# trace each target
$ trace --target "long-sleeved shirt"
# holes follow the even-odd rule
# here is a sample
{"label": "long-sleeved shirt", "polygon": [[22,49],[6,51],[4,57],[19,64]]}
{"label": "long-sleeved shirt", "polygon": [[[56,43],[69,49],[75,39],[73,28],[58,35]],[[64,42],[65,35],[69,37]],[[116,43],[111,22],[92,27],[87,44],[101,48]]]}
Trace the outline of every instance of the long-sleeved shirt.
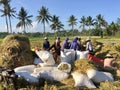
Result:
{"label": "long-sleeved shirt", "polygon": [[60,55],[61,48],[60,44],[58,44],[54,43],[49,49],[50,51],[53,47],[54,49],[56,54],[59,55]]}

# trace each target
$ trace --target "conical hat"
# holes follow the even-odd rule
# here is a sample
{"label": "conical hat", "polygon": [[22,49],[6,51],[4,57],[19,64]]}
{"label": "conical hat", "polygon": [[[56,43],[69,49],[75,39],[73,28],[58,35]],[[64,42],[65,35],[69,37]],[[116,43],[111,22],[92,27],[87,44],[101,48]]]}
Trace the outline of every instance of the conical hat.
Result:
{"label": "conical hat", "polygon": [[104,57],[107,58],[112,58],[114,57],[110,54],[108,54]]}

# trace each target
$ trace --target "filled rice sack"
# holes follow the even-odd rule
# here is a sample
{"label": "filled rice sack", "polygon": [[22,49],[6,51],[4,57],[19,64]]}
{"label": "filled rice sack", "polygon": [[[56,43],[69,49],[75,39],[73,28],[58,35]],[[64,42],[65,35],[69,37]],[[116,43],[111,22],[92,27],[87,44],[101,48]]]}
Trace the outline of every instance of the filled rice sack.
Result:
{"label": "filled rice sack", "polygon": [[34,58],[34,64],[44,63],[43,62],[40,58],[35,57],[37,58]]}
{"label": "filled rice sack", "polygon": [[61,62],[73,63],[75,60],[75,51],[72,49],[64,49],[64,53],[62,50],[61,53]]}
{"label": "filled rice sack", "polygon": [[89,69],[88,71],[87,69],[87,75],[90,79],[96,83],[100,83],[100,82],[108,80],[106,81],[114,81],[113,75],[111,73],[99,71],[93,69]]}
{"label": "filled rice sack", "polygon": [[17,75],[19,76],[17,77],[21,77],[27,81],[31,83],[38,83],[39,81],[39,76],[36,74],[32,74],[31,72],[25,71],[18,71],[14,73]]}
{"label": "filled rice sack", "polygon": [[16,72],[25,71],[29,72],[33,72],[36,67],[35,65],[25,65],[27,66],[22,66],[14,68],[15,73]]}
{"label": "filled rice sack", "polygon": [[68,78],[69,76],[69,74],[64,72],[57,69],[57,67],[43,67],[39,68],[35,68],[33,74],[34,72],[37,76],[38,74],[40,78],[42,78],[53,81],[61,81]]}
{"label": "filled rice sack", "polygon": [[49,65],[45,63],[38,63],[37,66],[40,67],[46,67],[50,66],[51,67],[56,66],[56,64],[54,65]]}
{"label": "filled rice sack", "polygon": [[77,60],[80,59],[87,59],[88,57],[89,51],[76,51],[77,55]]}
{"label": "filled rice sack", "polygon": [[58,70],[60,70],[67,73],[70,73],[71,69],[71,64],[70,64],[66,62],[62,62],[57,66]]}
{"label": "filled rice sack", "polygon": [[44,63],[46,63],[46,65],[54,65],[55,64],[55,60],[54,60],[53,56],[49,51],[43,50],[39,51],[37,50],[35,51],[36,53],[43,62]]}
{"label": "filled rice sack", "polygon": [[85,75],[77,72],[73,72],[72,75],[75,82],[75,85],[73,86],[78,87],[83,87],[92,88],[96,88],[96,87],[90,79]]}

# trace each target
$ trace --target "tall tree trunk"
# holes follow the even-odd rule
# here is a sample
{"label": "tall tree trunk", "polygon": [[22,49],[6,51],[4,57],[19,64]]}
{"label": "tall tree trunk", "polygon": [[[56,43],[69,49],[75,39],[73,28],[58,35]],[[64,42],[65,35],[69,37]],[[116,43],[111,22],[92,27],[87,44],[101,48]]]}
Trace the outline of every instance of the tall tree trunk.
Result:
{"label": "tall tree trunk", "polygon": [[44,33],[43,31],[43,36],[45,37],[46,36],[45,31],[45,21],[43,24]]}
{"label": "tall tree trunk", "polygon": [[89,37],[90,35],[90,25],[89,27]]}
{"label": "tall tree trunk", "polygon": [[74,26],[72,24],[72,36],[74,36],[73,32],[74,34],[74,32],[73,28],[74,30]]}
{"label": "tall tree trunk", "polygon": [[56,30],[58,31],[58,37],[60,37],[60,30]]}
{"label": "tall tree trunk", "polygon": [[54,38],[56,38],[56,34],[54,29]]}
{"label": "tall tree trunk", "polygon": [[23,27],[24,28],[23,32],[25,35],[26,32],[25,27],[25,23]]}
{"label": "tall tree trunk", "polygon": [[8,34],[9,32],[8,20],[7,16],[5,16],[6,22],[7,30]]}
{"label": "tall tree trunk", "polygon": [[10,33],[12,33],[12,30],[11,19],[9,15],[9,23],[10,29]]}

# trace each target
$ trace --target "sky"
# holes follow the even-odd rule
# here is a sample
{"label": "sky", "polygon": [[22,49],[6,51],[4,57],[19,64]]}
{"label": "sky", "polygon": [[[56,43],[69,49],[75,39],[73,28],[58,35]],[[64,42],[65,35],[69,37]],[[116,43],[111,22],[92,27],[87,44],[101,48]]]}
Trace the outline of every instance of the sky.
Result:
{"label": "sky", "polygon": [[[67,22],[70,16],[73,15],[77,18],[78,21],[77,22],[81,20],[79,19],[83,16],[87,17],[88,16],[92,16],[92,18],[97,18],[95,17],[99,14],[101,14],[108,23],[111,23],[112,21],[116,22],[118,17],[119,19],[120,17],[120,0],[114,0],[116,1],[110,0],[11,0],[11,2],[10,4],[12,8],[16,7],[16,13],[18,14],[21,7],[24,7],[25,9],[28,13],[28,15],[32,15],[34,16],[30,19],[33,21],[33,27],[27,29],[26,31],[29,32],[43,32],[43,26],[42,24],[37,22],[36,17],[37,15],[38,17],[38,11],[42,8],[40,7],[44,6],[49,9],[48,10],[51,15],[54,15],[59,16],[59,20],[64,24],[64,29],[70,29],[72,28],[68,26],[68,22]],[[14,32],[22,32],[22,29],[18,28],[16,28],[16,24],[20,21],[12,17],[12,27]],[[3,31],[7,31],[6,29],[5,18],[3,17],[1,18],[0,16],[0,31],[5,32]],[[51,24],[46,24],[46,32],[53,32],[53,30],[51,30],[49,26]],[[80,25],[80,23],[78,23],[78,25],[74,28],[77,28],[77,30]],[[1,5],[0,8],[1,9],[2,9]],[[0,14],[1,16],[1,12]]]}

